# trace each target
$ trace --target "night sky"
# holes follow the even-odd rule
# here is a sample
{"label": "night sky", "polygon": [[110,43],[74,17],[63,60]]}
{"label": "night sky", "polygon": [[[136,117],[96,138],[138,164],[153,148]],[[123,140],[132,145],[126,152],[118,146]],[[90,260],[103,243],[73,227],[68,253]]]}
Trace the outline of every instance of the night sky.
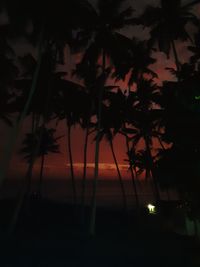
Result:
{"label": "night sky", "polygon": [[[66,137],[64,136],[60,142],[61,153],[58,155],[48,155],[45,166],[45,172],[47,176],[56,177],[65,177],[68,164],[68,158],[66,150]],[[115,177],[116,173],[110,149],[105,140],[103,140],[101,144],[100,155],[100,175],[103,177]],[[80,174],[82,169],[83,155],[83,146],[84,138],[82,130],[77,126],[73,130],[72,141],[73,153],[73,157],[77,174]],[[159,52],[152,55],[158,59],[155,65],[151,66],[153,70],[157,72],[159,78],[156,82],[160,83],[164,80],[169,80],[174,78],[164,69],[167,67],[173,67],[174,63],[171,58],[167,59],[165,55]],[[22,140],[22,136],[30,129],[30,123],[28,118],[26,120],[17,142],[16,151],[14,154],[10,169],[12,173],[20,173],[24,169],[21,157],[17,154]],[[122,173],[126,178],[128,175],[124,160],[126,158],[125,151],[124,138],[118,135],[114,140],[114,145],[118,161],[121,167]],[[149,39],[148,31],[139,26],[134,27],[128,27],[122,31],[129,37],[134,36],[143,39]],[[129,4],[133,6],[135,14],[139,14],[147,5],[157,5],[158,1],[154,0],[148,1],[143,0],[133,1],[129,0]],[[20,55],[26,54],[29,50],[34,54],[34,50],[24,39],[20,39],[19,41],[13,44],[15,51]],[[66,62],[65,70],[67,71],[74,68],[75,64],[80,60],[81,56],[80,54],[71,56],[67,47],[65,52]],[[88,155],[88,172],[89,176],[92,175],[94,156],[94,136],[91,136],[89,144]],[[191,54],[186,49],[187,43],[179,43],[178,48],[181,62],[187,61]],[[3,140],[7,134],[8,128],[1,124],[0,131],[1,140]],[[66,131],[64,122],[60,122],[58,129],[58,135],[65,134]],[[0,22],[5,22],[7,18],[5,14],[0,16]],[[200,5],[196,5],[194,10],[197,15],[200,9]],[[124,89],[126,89],[126,81],[118,83]],[[96,1],[90,0],[92,4],[96,5]],[[39,166],[40,162],[36,162],[36,168]],[[55,122],[51,122],[51,126],[55,126]],[[107,83],[113,84],[112,79]],[[182,1],[186,3],[191,1]],[[157,143],[154,147],[158,147]],[[1,147],[4,144],[0,144]]]}

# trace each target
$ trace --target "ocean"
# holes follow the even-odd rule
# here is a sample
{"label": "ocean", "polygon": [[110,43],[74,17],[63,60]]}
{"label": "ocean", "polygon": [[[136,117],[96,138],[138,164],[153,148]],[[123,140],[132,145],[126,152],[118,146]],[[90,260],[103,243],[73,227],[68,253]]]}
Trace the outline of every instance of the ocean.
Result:
{"label": "ocean", "polygon": [[[44,178],[42,185],[42,197],[50,199],[59,202],[66,202],[71,203],[73,200],[73,193],[71,180],[65,178],[61,179]],[[99,179],[97,187],[97,193],[96,197],[98,206],[104,206],[121,207],[123,203],[122,193],[119,181],[116,179],[110,179],[102,178],[104,179]],[[141,181],[137,183],[137,188],[139,199],[141,205],[146,205],[149,203],[154,203],[155,199],[153,191],[153,185],[149,182]],[[9,179],[5,182],[0,194],[0,198],[12,198],[18,196],[19,193],[22,186],[22,180],[18,178],[19,179]],[[130,208],[135,206],[135,197],[133,185],[131,180],[125,179],[124,184],[125,190],[127,203]],[[88,206],[91,202],[91,200],[93,189],[93,183],[92,179],[88,179],[86,184],[85,201]],[[77,199],[80,204],[81,202],[82,182],[80,178],[76,180]],[[175,193],[171,191],[167,193],[165,192],[160,192],[162,199],[167,200],[169,197],[174,199]],[[32,193],[37,192],[38,186],[38,180],[34,179],[32,183],[31,189]]]}

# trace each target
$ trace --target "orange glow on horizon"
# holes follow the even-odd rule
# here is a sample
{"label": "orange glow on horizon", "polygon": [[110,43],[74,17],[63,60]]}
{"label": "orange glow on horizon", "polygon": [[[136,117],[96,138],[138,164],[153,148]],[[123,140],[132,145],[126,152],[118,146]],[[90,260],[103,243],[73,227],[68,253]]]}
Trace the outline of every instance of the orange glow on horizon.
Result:
{"label": "orange glow on horizon", "polygon": [[[99,163],[98,166],[99,164],[99,169],[101,170],[105,170],[107,171],[112,170],[110,171],[115,170],[116,170],[116,165],[111,163]],[[118,164],[119,170],[126,170],[130,167],[126,164]],[[73,164],[74,168],[78,169],[82,169],[84,166],[84,164],[82,163],[75,163]],[[87,163],[87,169],[94,169],[95,167],[95,163]],[[69,163],[68,163],[66,165],[69,169],[70,165]]]}

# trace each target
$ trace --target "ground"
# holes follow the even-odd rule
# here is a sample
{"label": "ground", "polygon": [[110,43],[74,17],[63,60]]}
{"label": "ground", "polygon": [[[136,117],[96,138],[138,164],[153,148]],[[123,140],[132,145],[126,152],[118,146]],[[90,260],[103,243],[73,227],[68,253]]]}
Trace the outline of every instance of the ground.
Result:
{"label": "ground", "polygon": [[[181,267],[185,266],[190,267],[195,267],[200,266],[198,260],[199,243],[195,238],[177,234],[171,230],[163,227],[163,223],[159,217],[154,215],[149,215],[143,210],[138,213],[131,211],[127,213],[121,211],[102,208],[97,210],[97,217],[96,234],[94,238],[87,235],[87,227],[82,225],[81,222],[75,223],[73,218],[80,218],[80,209],[74,213],[71,206],[63,203],[57,203],[45,200],[31,202],[29,209],[25,208],[20,217],[15,233],[8,237],[5,230],[14,206],[14,201],[5,200],[0,205],[1,211],[4,216],[1,222],[1,249],[0,266],[3,267],[49,267],[53,266],[58,267],[77,267],[81,266],[94,267],[128,266],[141,267],[145,266],[164,267]],[[88,218],[88,211],[86,211],[86,218]]]}

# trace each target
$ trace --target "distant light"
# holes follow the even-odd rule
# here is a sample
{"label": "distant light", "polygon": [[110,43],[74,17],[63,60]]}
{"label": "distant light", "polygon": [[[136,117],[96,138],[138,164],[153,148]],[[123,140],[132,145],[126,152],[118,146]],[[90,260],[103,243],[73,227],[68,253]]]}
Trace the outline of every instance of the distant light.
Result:
{"label": "distant light", "polygon": [[195,100],[200,100],[200,96],[195,96]]}
{"label": "distant light", "polygon": [[147,207],[150,214],[155,214],[156,212],[156,207],[154,205],[150,204],[148,204]]}

